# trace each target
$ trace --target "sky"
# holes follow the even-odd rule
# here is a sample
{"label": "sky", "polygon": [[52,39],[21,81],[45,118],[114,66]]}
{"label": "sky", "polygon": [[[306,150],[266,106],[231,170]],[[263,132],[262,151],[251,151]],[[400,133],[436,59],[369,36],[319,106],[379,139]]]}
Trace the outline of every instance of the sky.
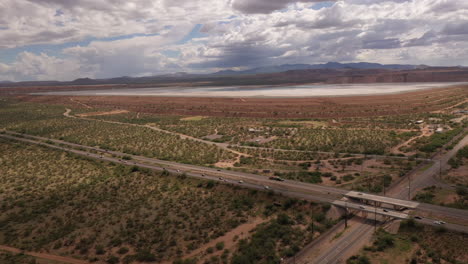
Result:
{"label": "sky", "polygon": [[178,72],[205,73],[228,69],[240,70],[263,66],[303,63],[313,64],[330,62],[374,62],[386,64],[420,64],[444,66],[468,65],[468,0],[341,0],[333,1],[311,0],[30,0],[0,0],[0,81],[71,80],[78,78],[107,78],[123,76],[146,76]]}

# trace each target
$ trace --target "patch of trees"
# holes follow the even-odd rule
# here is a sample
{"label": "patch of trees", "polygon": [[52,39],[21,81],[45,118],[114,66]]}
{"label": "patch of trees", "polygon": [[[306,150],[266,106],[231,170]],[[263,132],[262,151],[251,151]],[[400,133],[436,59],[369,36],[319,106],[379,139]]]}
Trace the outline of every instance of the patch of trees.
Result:
{"label": "patch of trees", "polygon": [[441,133],[436,133],[434,134],[429,137],[418,140],[418,144],[421,144],[418,148],[418,150],[423,152],[430,153],[434,152],[435,151],[443,146],[451,140],[462,131],[463,127],[459,127],[452,130]]}

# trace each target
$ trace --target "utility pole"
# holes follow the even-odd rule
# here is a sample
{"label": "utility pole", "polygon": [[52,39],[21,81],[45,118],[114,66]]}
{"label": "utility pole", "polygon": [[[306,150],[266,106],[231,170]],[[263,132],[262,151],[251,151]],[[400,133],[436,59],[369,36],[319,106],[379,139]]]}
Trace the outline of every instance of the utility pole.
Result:
{"label": "utility pole", "polygon": [[347,221],[348,215],[347,202],[345,202],[345,230],[347,227]]}
{"label": "utility pole", "polygon": [[385,176],[384,174],[382,182],[383,186],[383,194],[385,197],[385,190],[386,192],[385,187]]}
{"label": "utility pole", "polygon": [[374,213],[375,211],[374,218],[374,231],[376,231],[377,222],[376,217],[376,210],[377,204],[376,206],[376,201],[374,201]]}
{"label": "utility pole", "polygon": [[442,171],[442,166],[441,162],[442,162],[440,158],[439,160],[439,178],[441,181],[442,177],[441,178]]}
{"label": "utility pole", "polygon": [[364,162],[366,161],[366,154],[364,154],[364,157],[361,164],[361,175],[363,171]]}
{"label": "utility pole", "polygon": [[408,200],[411,200],[411,187],[410,183],[411,179],[411,174],[408,174]]}

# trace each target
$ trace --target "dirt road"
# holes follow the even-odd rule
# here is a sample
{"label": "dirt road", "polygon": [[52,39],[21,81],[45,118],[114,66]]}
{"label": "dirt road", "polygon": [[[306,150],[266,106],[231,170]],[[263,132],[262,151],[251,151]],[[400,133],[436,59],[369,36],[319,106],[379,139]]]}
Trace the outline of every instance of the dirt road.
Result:
{"label": "dirt road", "polygon": [[92,263],[86,261],[72,258],[55,255],[44,253],[33,252],[27,251],[23,251],[19,249],[7,246],[0,245],[0,250],[5,251],[12,253],[18,254],[22,253],[26,255],[32,256],[37,258],[49,260],[54,261],[61,263],[72,264],[90,264]]}

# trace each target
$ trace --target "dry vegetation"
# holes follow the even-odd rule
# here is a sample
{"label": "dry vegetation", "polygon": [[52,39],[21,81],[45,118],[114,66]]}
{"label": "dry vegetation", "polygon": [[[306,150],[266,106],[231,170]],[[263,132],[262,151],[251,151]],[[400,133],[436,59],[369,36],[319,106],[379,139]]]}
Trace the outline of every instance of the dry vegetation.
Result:
{"label": "dry vegetation", "polygon": [[0,169],[2,173],[0,180],[0,244],[7,245],[31,251],[41,251],[110,263],[141,261],[157,261],[177,259],[253,218],[271,219],[253,231],[251,239],[239,241],[239,245],[217,257],[211,263],[232,262],[239,258],[257,258],[242,248],[245,243],[251,244],[250,249],[259,247],[256,236],[267,236],[270,244],[275,245],[269,252],[269,259],[292,254],[313,238],[315,232],[321,232],[333,224],[323,216],[328,207],[322,207],[305,202],[281,198],[268,193],[246,190],[210,182],[148,171],[132,167],[99,162],[38,146],[14,142],[0,139]]}
{"label": "dry vegetation", "polygon": [[436,228],[428,226],[423,226],[411,220],[402,221],[398,234],[390,234],[383,230],[379,230],[375,235],[373,244],[364,248],[358,256],[354,256],[347,261],[348,264],[385,263],[407,263],[411,264],[426,263],[433,263],[460,264],[468,262],[468,255],[464,246],[468,243],[468,236],[465,234],[446,231],[443,227]]}
{"label": "dry vegetation", "polygon": [[63,116],[64,108],[59,106],[23,103],[14,103],[9,100],[0,102],[0,127],[20,132],[64,140],[90,146],[99,146],[106,149],[115,150],[131,154],[135,154],[167,160],[173,160],[179,162],[206,165],[213,164],[219,161],[233,158],[232,154],[214,146],[200,143],[192,140],[182,139],[177,136],[152,130],[148,128],[131,126],[126,126],[90,120],[72,119]]}
{"label": "dry vegetation", "polygon": [[[405,160],[394,158],[373,158],[340,154],[345,153],[381,154],[403,156],[405,152],[412,157],[427,157],[458,134],[467,125],[450,121],[456,116],[445,113],[432,113],[347,119],[290,119],[232,118],[205,116],[194,116],[160,115],[138,112],[129,112],[107,108],[73,108],[72,115],[86,115],[87,119],[63,117],[64,105],[15,102],[10,99],[1,101],[0,125],[12,130],[59,139],[91,146],[97,146],[118,151],[186,163],[215,166],[270,176],[276,175],[285,178],[364,191],[379,192],[417,165],[418,161],[412,158]],[[442,133],[419,137],[420,129],[440,125],[450,128]],[[183,139],[178,135],[169,133],[177,133],[204,140],[200,142],[188,139]],[[391,150],[409,140],[410,142],[399,148],[398,155],[392,154]],[[247,154],[237,158],[235,153],[229,151],[225,148]],[[424,125],[415,125],[414,120],[425,120]],[[144,126],[148,126],[169,131],[165,133]],[[96,115],[96,113],[114,113],[107,115]]]}
{"label": "dry vegetation", "polygon": [[[451,185],[433,186],[427,187],[417,193],[414,199],[421,202],[436,204],[446,206],[462,209],[468,209],[468,172],[467,168],[468,162],[468,146],[466,146],[459,150],[455,156],[449,160],[450,169],[442,175],[442,180]],[[455,188],[451,186],[455,184]]]}

